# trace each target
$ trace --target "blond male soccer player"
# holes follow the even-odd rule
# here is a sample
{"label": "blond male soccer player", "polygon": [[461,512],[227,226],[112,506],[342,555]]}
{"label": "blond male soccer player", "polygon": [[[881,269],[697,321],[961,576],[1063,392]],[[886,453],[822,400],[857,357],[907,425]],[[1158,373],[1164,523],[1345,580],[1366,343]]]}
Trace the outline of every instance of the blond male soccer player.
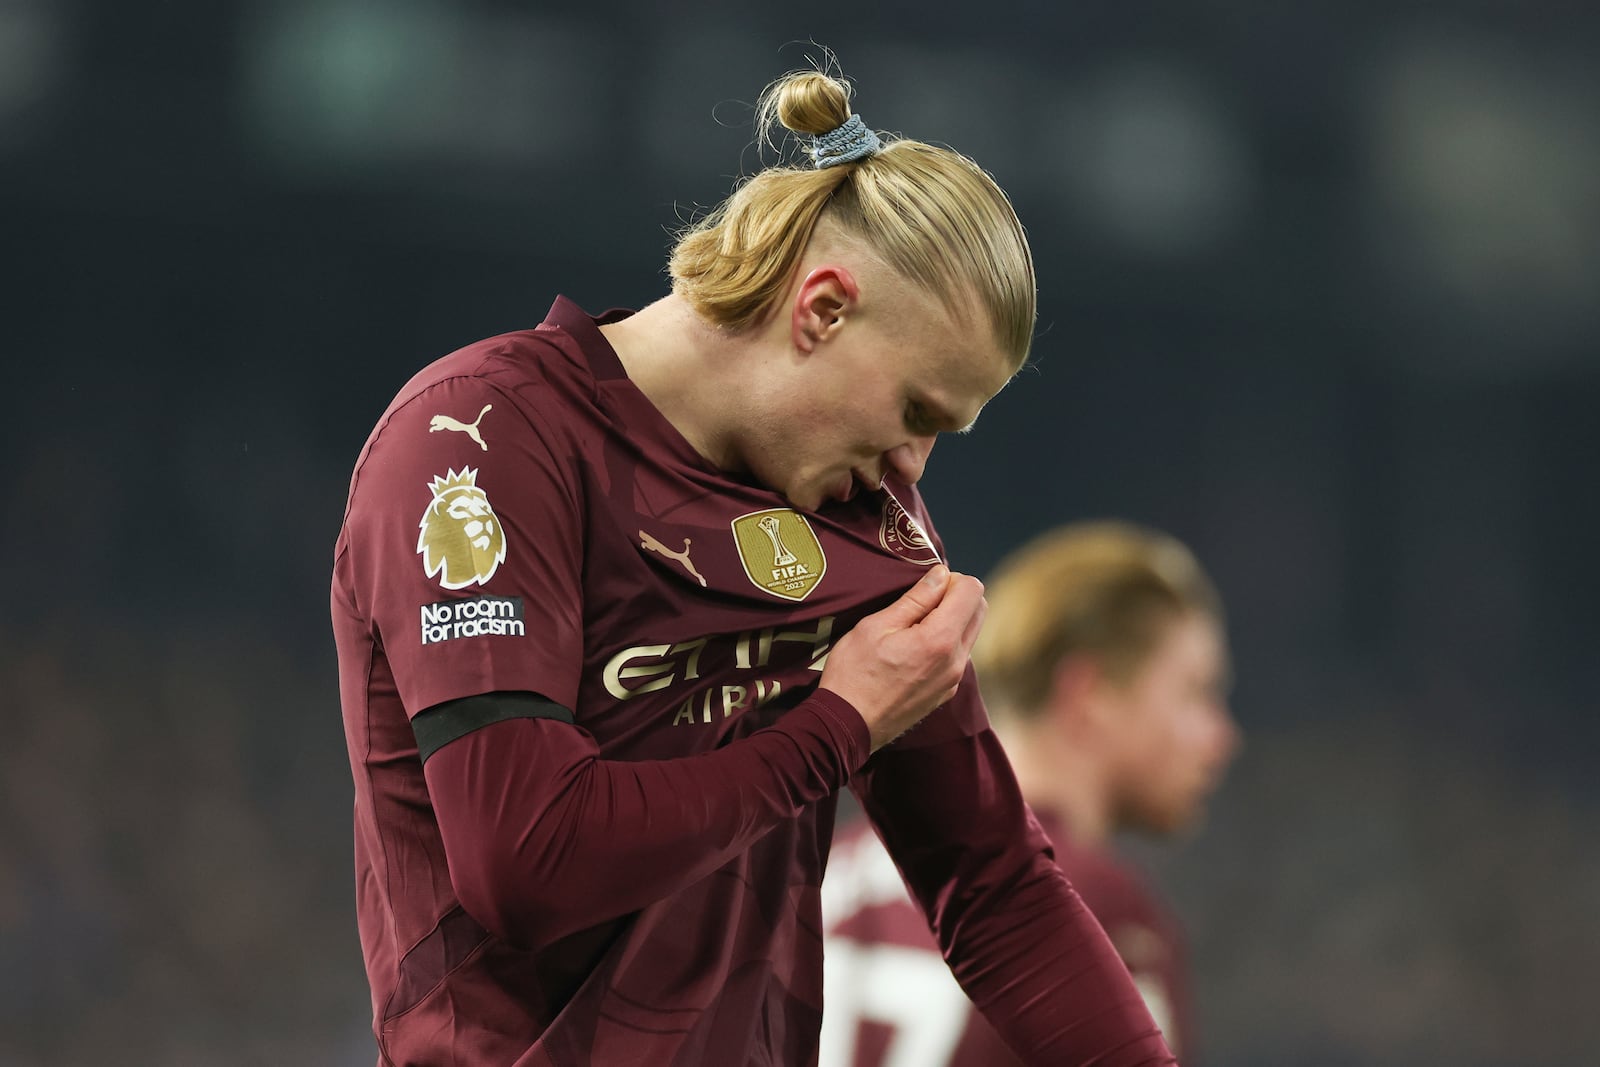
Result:
{"label": "blond male soccer player", "polygon": [[[1193,1044],[1191,1000],[1178,924],[1135,867],[1116,856],[1111,839],[1119,830],[1169,836],[1194,821],[1237,748],[1238,733],[1224,701],[1228,667],[1220,601],[1208,577],[1186,548],[1168,536],[1125,523],[1072,524],[1041,536],[1003,561],[988,587],[989,614],[973,655],[983,695],[1028,803],[1053,842],[1061,868],[1105,927],[1174,1050],[1187,1056]],[[1018,1062],[986,1022],[971,1011],[877,838],[860,826],[837,843],[824,884],[827,1011],[820,1067],[1001,1067]]]}
{"label": "blond male soccer player", "polygon": [[[885,835],[972,1000],[1029,1064],[1129,1067],[1172,1063],[1169,1050],[1109,942],[1056,868],[986,720],[967,662],[985,612],[980,583],[946,569],[916,485],[938,433],[966,428],[1026,359],[1034,325],[1034,278],[1024,232],[1003,192],[975,163],[947,148],[876,136],[852,110],[846,82],[812,71],[781,79],[762,114],[800,137],[805,164],[764,169],[679,240],[671,255],[672,293],[641,310],[593,316],[559,298],[540,326],[472,344],[422,369],[387,407],[357,461],[335,557],[331,605],[355,798],[357,914],[381,1065],[783,1067],[814,1063],[823,1008],[820,885],[839,791],[849,784]],[[1077,990],[1064,1009],[1050,995],[1067,983]]]}

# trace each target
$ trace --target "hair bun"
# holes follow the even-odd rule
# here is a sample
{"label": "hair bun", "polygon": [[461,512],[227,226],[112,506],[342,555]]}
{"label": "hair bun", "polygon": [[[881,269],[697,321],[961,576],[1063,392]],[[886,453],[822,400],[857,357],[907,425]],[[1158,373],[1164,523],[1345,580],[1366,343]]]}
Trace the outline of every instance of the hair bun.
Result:
{"label": "hair bun", "polygon": [[851,88],[847,82],[818,71],[797,71],[784,76],[770,85],[762,96],[759,115],[760,125],[767,131],[775,123],[794,133],[814,137],[827,133],[841,126],[849,120],[851,113]]}

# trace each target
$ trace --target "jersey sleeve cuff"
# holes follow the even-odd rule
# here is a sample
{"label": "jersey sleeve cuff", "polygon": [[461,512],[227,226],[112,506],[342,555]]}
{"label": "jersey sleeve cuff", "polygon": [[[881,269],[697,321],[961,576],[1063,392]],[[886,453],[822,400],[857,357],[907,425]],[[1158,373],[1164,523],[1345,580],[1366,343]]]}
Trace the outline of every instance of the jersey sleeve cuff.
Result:
{"label": "jersey sleeve cuff", "polygon": [[830,690],[818,688],[802,706],[813,712],[838,755],[846,780],[860,770],[872,753],[870,732],[864,719],[851,703]]}

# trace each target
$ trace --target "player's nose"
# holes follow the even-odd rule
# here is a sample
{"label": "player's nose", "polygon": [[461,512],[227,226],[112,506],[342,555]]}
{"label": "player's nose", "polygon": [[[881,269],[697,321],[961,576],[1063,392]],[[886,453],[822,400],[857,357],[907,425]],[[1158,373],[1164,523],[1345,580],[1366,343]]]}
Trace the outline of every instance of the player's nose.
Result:
{"label": "player's nose", "polygon": [[1236,757],[1243,746],[1243,737],[1241,729],[1226,704],[1219,703],[1215,709],[1213,722],[1215,759],[1219,768],[1224,767]]}
{"label": "player's nose", "polygon": [[936,439],[935,434],[913,438],[909,441],[889,450],[884,456],[885,467],[907,484],[915,484],[922,475]]}

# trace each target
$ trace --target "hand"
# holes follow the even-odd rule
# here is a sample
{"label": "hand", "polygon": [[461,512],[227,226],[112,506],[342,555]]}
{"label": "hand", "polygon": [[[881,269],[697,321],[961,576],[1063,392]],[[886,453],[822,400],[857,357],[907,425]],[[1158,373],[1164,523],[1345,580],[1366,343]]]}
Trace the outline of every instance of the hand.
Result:
{"label": "hand", "polygon": [[987,610],[982,584],[974,577],[951,572],[937,564],[894,604],[866,618],[835,644],[819,684],[851,703],[868,723],[874,752],[911,727],[955,694]]}

